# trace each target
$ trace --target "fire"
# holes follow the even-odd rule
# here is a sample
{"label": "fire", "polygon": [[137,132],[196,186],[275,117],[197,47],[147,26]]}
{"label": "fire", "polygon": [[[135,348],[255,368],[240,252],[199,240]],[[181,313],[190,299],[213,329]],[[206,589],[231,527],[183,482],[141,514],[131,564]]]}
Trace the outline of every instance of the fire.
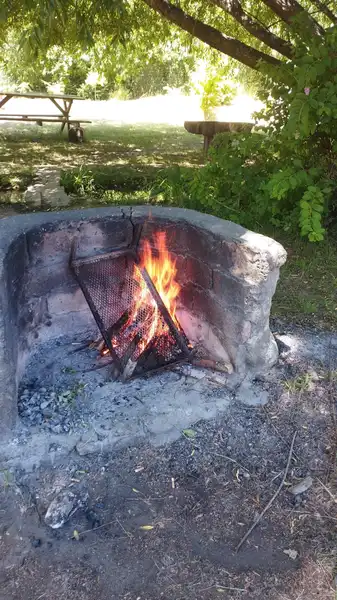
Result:
{"label": "fire", "polygon": [[[140,265],[134,265],[133,278],[135,290],[127,320],[118,333],[131,341],[137,333],[139,339],[135,353],[137,358],[149,345],[154,337],[169,335],[169,329],[161,314],[157,304],[143,278],[140,269],[145,268],[173,321],[177,328],[181,329],[176,316],[177,300],[181,288],[176,279],[177,270],[176,261],[170,255],[167,248],[165,232],[157,232],[153,237],[155,252],[151,248],[149,241],[145,241],[141,258]],[[118,338],[112,337],[112,347],[118,348]],[[106,348],[103,353],[107,352]]]}
{"label": "fire", "polygon": [[[175,278],[177,273],[176,262],[169,254],[166,243],[166,236],[165,232],[157,232],[154,236],[154,243],[158,256],[154,255],[149,242],[145,242],[140,266],[145,268],[170,315],[176,326],[180,328],[179,322],[177,321],[176,314],[177,299],[180,291],[180,286]],[[140,287],[139,292],[136,297],[132,313],[132,321],[139,321],[143,323],[141,328],[143,333],[142,339],[139,345],[141,350],[145,349],[155,335],[164,335],[167,331],[167,325],[163,320],[157,305],[142,277],[139,269],[135,264],[134,277]]]}
{"label": "fire", "polygon": [[153,257],[151,248],[148,241],[145,242],[144,249],[144,253],[142,259],[142,266],[144,266],[148,273],[161,298],[177,327],[179,328],[179,322],[177,321],[176,314],[177,299],[181,288],[175,279],[177,272],[176,261],[171,258],[166,245],[166,236],[165,232],[158,232],[155,236],[155,247],[159,254],[158,258]]}

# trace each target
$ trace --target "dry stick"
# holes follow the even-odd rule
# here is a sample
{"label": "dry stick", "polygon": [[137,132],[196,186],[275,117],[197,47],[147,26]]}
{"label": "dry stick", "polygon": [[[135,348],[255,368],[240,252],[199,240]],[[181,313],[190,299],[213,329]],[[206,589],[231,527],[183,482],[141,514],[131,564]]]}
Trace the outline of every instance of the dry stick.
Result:
{"label": "dry stick", "polygon": [[[279,431],[270,417],[268,410],[264,407],[263,406],[263,410],[267,416],[269,423],[273,428],[276,433],[280,439],[282,441],[286,444],[288,443]],[[301,462],[301,460],[295,452],[293,452],[293,455],[295,459],[299,462]]]}
{"label": "dry stick", "polygon": [[323,488],[329,495],[333,501],[337,504],[337,499],[325,484],[317,477],[318,478],[316,478],[319,483]]}
{"label": "dry stick", "polygon": [[222,458],[235,464],[242,469],[248,473],[249,473],[249,470],[237,461],[229,456],[214,452],[211,453],[211,454]]}
{"label": "dry stick", "polygon": [[255,528],[261,520],[264,515],[279,494],[283,486],[287,476],[289,469],[293,452],[294,443],[297,433],[295,430],[292,440],[288,457],[287,463],[282,480],[279,486],[274,494],[268,503],[259,515],[250,528],[244,536],[236,547],[235,552],[238,552],[241,547]]}

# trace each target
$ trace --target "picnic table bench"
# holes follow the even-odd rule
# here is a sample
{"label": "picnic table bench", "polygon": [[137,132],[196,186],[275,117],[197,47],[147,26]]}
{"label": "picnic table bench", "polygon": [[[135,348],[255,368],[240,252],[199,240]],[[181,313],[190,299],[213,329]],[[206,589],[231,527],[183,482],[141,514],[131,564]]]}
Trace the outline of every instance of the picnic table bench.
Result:
{"label": "picnic table bench", "polygon": [[232,122],[210,121],[185,121],[184,127],[189,133],[203,135],[204,137],[204,151],[206,155],[214,137],[217,133],[230,132],[250,132],[254,124],[245,122]]}
{"label": "picnic table bench", "polygon": [[[91,123],[91,121],[83,119],[71,119],[70,113],[74,100],[83,100],[83,98],[66,94],[48,94],[40,92],[29,92],[25,93],[17,92],[0,92],[0,120],[5,121],[21,121],[34,122],[41,125],[45,122],[55,122],[61,124],[61,132],[63,131],[66,125],[69,131],[71,124],[76,124],[80,127],[81,123]],[[31,114],[23,113],[16,113],[2,112],[4,105],[8,103],[13,98],[42,99],[49,99],[58,110],[58,114],[47,114],[37,113]]]}

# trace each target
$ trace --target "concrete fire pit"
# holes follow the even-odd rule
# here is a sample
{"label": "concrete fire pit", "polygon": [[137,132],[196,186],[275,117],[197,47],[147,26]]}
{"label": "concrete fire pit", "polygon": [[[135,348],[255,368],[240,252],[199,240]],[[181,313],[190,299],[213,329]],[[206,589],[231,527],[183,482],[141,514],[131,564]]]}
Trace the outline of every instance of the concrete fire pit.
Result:
{"label": "concrete fire pit", "polygon": [[[207,215],[183,209],[138,207],[132,210],[132,222],[144,224],[140,244],[158,230],[165,230],[169,251],[177,261],[177,278],[181,286],[179,301],[179,319],[188,338],[204,345],[214,360],[220,360],[228,365],[228,373],[237,380],[265,371],[278,359],[277,347],[269,328],[269,313],[281,266],[286,261],[286,253],[281,245],[269,238],[249,231],[235,224]],[[82,293],[69,270],[69,256],[74,235],[78,240],[78,255],[84,257],[128,244],[133,232],[128,209],[110,208],[35,214],[5,218],[0,223],[0,432],[3,437],[12,433],[18,416],[17,401],[19,385],[31,357],[39,346],[47,344],[51,362],[55,345],[64,334],[71,335],[75,342],[98,329]]]}

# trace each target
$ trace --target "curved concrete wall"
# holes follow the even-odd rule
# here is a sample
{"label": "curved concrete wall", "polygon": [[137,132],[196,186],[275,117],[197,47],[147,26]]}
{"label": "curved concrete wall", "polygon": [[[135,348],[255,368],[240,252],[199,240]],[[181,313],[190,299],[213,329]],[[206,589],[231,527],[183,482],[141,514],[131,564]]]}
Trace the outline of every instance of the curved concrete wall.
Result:
{"label": "curved concrete wall", "polygon": [[[281,245],[271,239],[249,231],[233,223],[185,209],[148,207],[132,208],[132,222],[144,222],[140,244],[158,230],[166,230],[168,248],[177,260],[179,282],[181,286],[180,303],[180,320],[187,334],[196,341],[203,343],[214,357],[226,360],[231,368],[240,376],[265,370],[277,359],[277,349],[269,329],[269,312],[279,273],[279,267],[285,262],[286,254]],[[116,247],[127,245],[133,237],[128,208],[104,208],[24,215],[3,219],[0,223],[0,432],[4,436],[12,431],[17,417],[17,390],[27,357],[41,341],[54,340],[64,333],[72,333],[74,337],[92,331],[96,326],[82,294],[68,267],[71,243],[75,235],[78,239],[78,255],[87,256]]]}

